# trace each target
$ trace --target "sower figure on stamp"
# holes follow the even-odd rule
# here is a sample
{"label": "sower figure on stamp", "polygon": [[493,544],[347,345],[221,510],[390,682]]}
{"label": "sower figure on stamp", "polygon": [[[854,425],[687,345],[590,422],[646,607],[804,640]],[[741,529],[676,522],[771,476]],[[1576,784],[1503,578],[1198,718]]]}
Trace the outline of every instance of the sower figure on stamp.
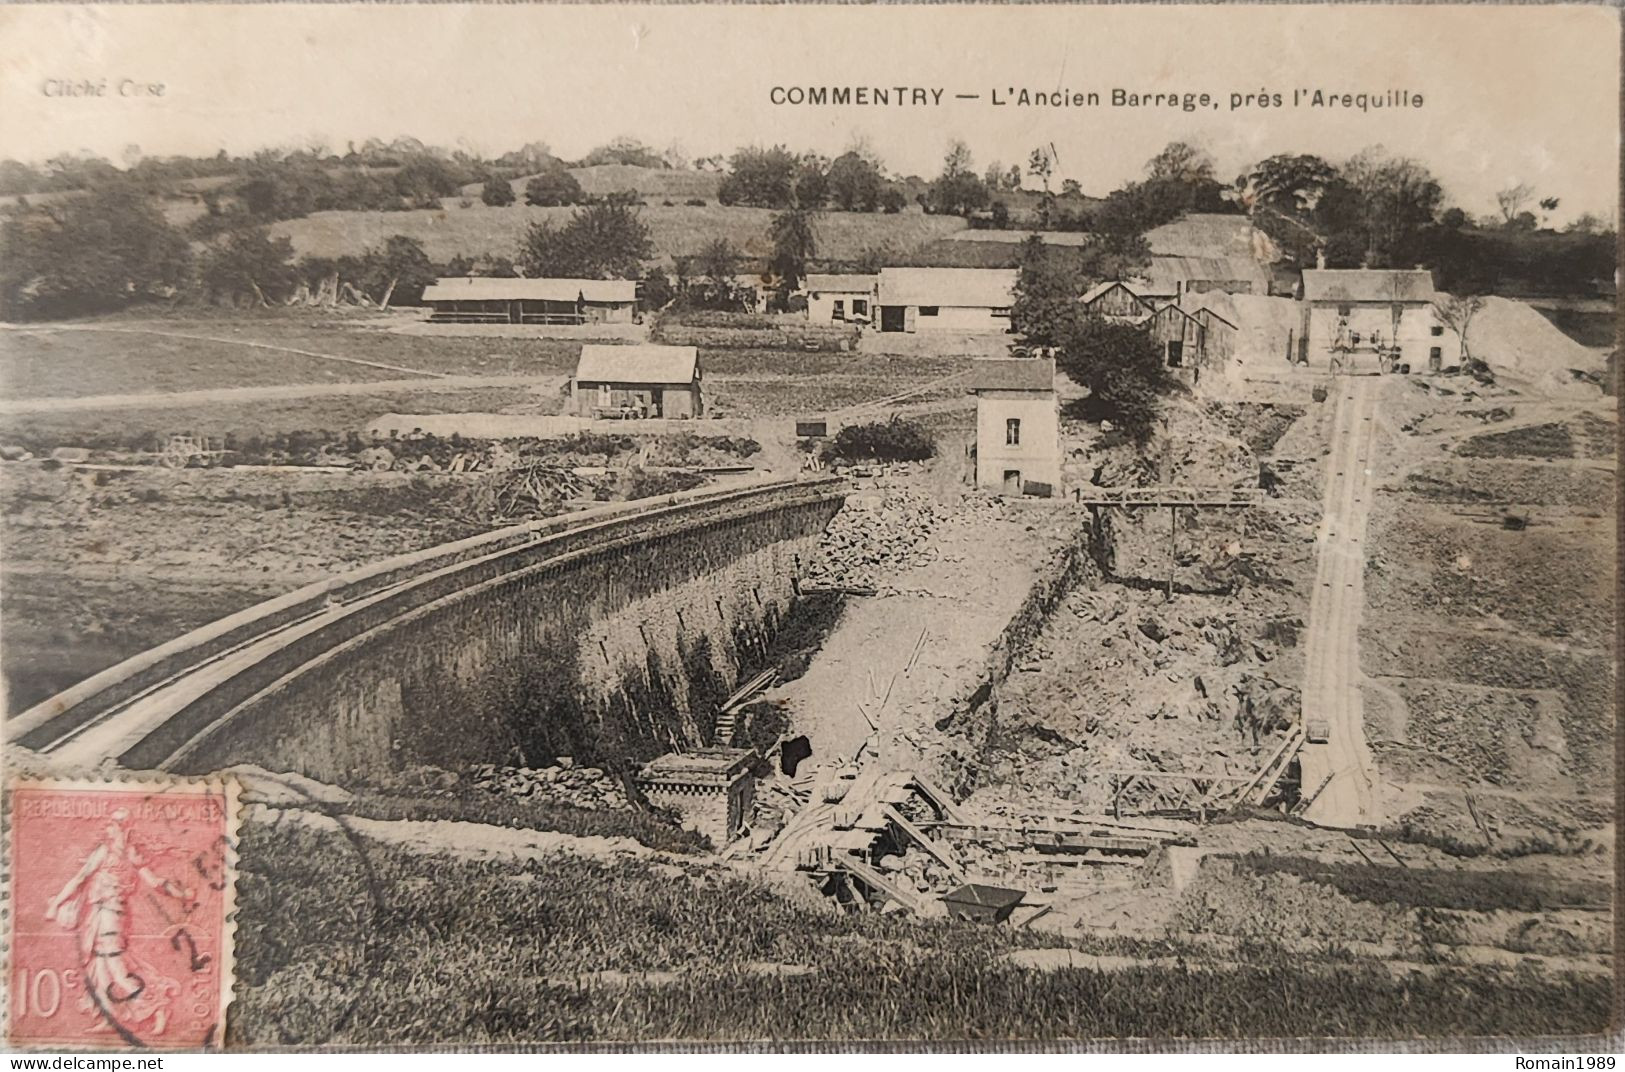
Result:
{"label": "sower figure on stamp", "polygon": [[49,902],[44,916],[69,929],[79,926],[80,953],[84,970],[85,1005],[129,1028],[144,1027],[153,1035],[162,1034],[168,1019],[170,1002],[181,993],[181,985],[155,971],[130,950],[130,903],[140,884],[178,901],[188,910],[195,901],[194,891],[156,874],[128,835],[129,812],[121,807],[113,812],[105,828],[104,839],[87,857],[78,871]]}

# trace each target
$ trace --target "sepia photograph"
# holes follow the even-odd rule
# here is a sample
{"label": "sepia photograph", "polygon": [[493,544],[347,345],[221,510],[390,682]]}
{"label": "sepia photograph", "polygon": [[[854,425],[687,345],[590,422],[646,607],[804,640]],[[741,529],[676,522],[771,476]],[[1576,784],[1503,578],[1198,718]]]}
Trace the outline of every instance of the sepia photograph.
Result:
{"label": "sepia photograph", "polygon": [[0,830],[6,1050],[198,1054],[597,1050],[961,1050],[1350,1052],[1558,1053],[1578,1072],[1611,1068],[1621,1045],[1616,965],[1616,483],[1621,19],[1614,5],[36,4],[0,5]]}

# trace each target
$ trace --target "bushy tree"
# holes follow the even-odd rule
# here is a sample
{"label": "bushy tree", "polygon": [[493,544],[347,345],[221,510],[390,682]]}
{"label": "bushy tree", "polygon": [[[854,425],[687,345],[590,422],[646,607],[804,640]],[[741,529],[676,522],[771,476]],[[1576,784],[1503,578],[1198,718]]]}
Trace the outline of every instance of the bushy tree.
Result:
{"label": "bushy tree", "polygon": [[614,164],[653,169],[663,169],[670,166],[664,155],[635,138],[623,135],[614,138],[606,144],[590,151],[580,164],[585,167]]}
{"label": "bushy tree", "polygon": [[419,208],[437,208],[441,199],[456,196],[470,176],[453,162],[425,152],[410,157],[392,177],[391,181],[397,193],[407,205]]}
{"label": "bushy tree", "polygon": [[1137,442],[1145,443],[1154,430],[1162,399],[1179,387],[1164,367],[1160,350],[1143,327],[1080,314],[1063,325],[1056,354],[1058,368],[1089,393],[1083,404],[1084,412],[1093,419],[1111,421]]}
{"label": "bushy tree", "polygon": [[364,259],[367,270],[366,290],[385,310],[397,297],[404,304],[415,304],[421,299],[423,289],[436,280],[436,273],[421,243],[407,236],[397,235],[389,237],[382,246],[367,250]]}
{"label": "bushy tree", "polygon": [[717,237],[703,247],[693,266],[699,276],[716,287],[731,286],[740,257],[739,252],[726,237]]}
{"label": "bushy tree", "polygon": [[168,223],[155,201],[130,183],[114,182],[45,206],[14,213],[0,225],[0,306],[7,316],[22,318],[74,316],[122,308],[141,301],[170,297],[187,284],[191,265],[190,249],[184,237]]}
{"label": "bushy tree", "polygon": [[748,147],[739,150],[729,159],[729,173],[717,189],[719,204],[774,208],[788,207],[792,202],[797,175],[801,165],[799,158],[780,144],[770,148]]}
{"label": "bushy tree", "polygon": [[895,187],[888,187],[881,193],[879,202],[881,210],[886,214],[898,214],[907,206],[908,202],[907,198],[903,191]]}
{"label": "bushy tree", "polygon": [[836,158],[830,165],[828,179],[830,201],[835,208],[851,212],[873,212],[878,208],[885,182],[877,162],[855,151],[849,151]]}
{"label": "bushy tree", "polygon": [[1039,180],[1043,191],[1048,194],[1050,187],[1050,181],[1054,168],[1053,157],[1047,148],[1043,146],[1033,149],[1029,156],[1027,170],[1030,175]]}
{"label": "bushy tree", "polygon": [[829,198],[830,186],[828,174],[829,162],[815,154],[807,154],[801,158],[797,168],[792,197],[792,207],[815,211],[821,209]]}
{"label": "bushy tree", "polygon": [[484,204],[491,207],[503,207],[511,205],[517,200],[511,184],[508,180],[497,176],[493,176],[486,179],[482,187],[481,199]]}
{"label": "bushy tree", "polygon": [[981,178],[976,174],[970,150],[963,141],[955,141],[950,144],[941,175],[931,184],[928,202],[932,211],[941,214],[966,216],[986,206],[989,199],[989,193]]}
{"label": "bushy tree", "polygon": [[847,425],[840,428],[824,451],[826,460],[847,461],[923,461],[935,455],[935,443],[927,430],[916,422],[894,416],[889,421]]}
{"label": "bushy tree", "polygon": [[1371,267],[1409,267],[1421,258],[1425,231],[1434,224],[1444,198],[1441,186],[1423,165],[1407,158],[1392,156],[1375,146],[1364,150],[1345,164],[1342,170],[1343,180],[1358,198],[1361,228],[1365,241],[1364,265]]}
{"label": "bushy tree", "polygon": [[650,268],[641,282],[638,292],[638,304],[644,311],[658,311],[669,305],[675,296],[675,290],[670,280],[665,273],[657,268]]}
{"label": "bushy tree", "polygon": [[221,235],[204,252],[199,275],[201,284],[208,299],[236,304],[246,301],[263,305],[282,301],[293,291],[299,277],[293,266],[293,246],[287,238],[272,239],[265,227],[247,227]]}
{"label": "bushy tree", "polygon": [[585,200],[585,194],[577,179],[569,172],[560,167],[543,172],[531,178],[526,185],[525,192],[526,204],[534,206],[554,206],[579,204]]}
{"label": "bushy tree", "polygon": [[561,227],[546,221],[532,222],[522,239],[518,259],[526,274],[533,277],[597,278],[635,279],[642,275],[643,263],[653,256],[654,248],[648,229],[635,208],[619,204],[601,203],[576,210],[569,221]]}
{"label": "bushy tree", "polygon": [[794,208],[775,214],[770,223],[770,237],[773,244],[772,271],[781,281],[781,292],[786,293],[797,290],[805,276],[808,262],[816,255],[817,238],[814,213],[806,209]]}
{"label": "bushy tree", "polygon": [[1079,313],[1079,299],[1089,285],[1079,260],[1067,247],[1047,246],[1038,235],[1030,235],[1020,246],[1018,274],[1011,311],[1012,328],[1030,344],[1042,347],[1058,346],[1067,326]]}

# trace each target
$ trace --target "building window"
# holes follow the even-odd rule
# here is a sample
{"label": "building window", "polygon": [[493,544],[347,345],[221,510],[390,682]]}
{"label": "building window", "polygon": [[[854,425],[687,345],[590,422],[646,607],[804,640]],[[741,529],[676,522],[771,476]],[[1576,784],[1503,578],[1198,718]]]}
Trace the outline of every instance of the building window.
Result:
{"label": "building window", "polygon": [[1019,446],[1021,434],[1021,420],[1016,418],[1011,418],[1006,420],[1006,446]]}
{"label": "building window", "polygon": [[1346,317],[1350,316],[1352,312],[1352,308],[1350,304],[1339,304],[1337,308],[1337,315],[1341,317]]}
{"label": "building window", "polygon": [[869,312],[868,303],[865,299],[853,299],[852,304],[852,311],[855,316],[867,316]]}
{"label": "building window", "polygon": [[1439,347],[1433,347],[1429,349],[1429,360],[1431,365],[1436,368],[1442,361],[1442,349]]}
{"label": "building window", "polygon": [[927,317],[936,317],[939,313],[939,306],[919,306],[919,315]]}
{"label": "building window", "polygon": [[1442,336],[1444,330],[1442,325],[1433,325],[1431,328],[1431,335],[1436,337],[1438,336]]}
{"label": "building window", "polygon": [[832,319],[837,320],[845,320],[844,300],[834,300],[832,304]]}
{"label": "building window", "polygon": [[991,316],[999,318],[1008,318],[1012,315],[1010,307],[995,307],[991,309]]}

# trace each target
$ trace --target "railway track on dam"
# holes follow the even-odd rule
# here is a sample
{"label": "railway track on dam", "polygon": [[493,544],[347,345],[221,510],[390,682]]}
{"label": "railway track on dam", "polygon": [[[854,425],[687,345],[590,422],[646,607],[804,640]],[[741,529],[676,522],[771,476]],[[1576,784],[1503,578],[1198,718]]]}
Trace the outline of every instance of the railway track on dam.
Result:
{"label": "railway track on dam", "polygon": [[16,716],[5,725],[6,740],[65,769],[92,768],[111,760],[134,769],[185,769],[194,758],[220,755],[219,738],[234,718],[248,711],[264,717],[269,702],[305,675],[409,623],[583,561],[595,561],[680,532],[700,531],[811,504],[833,504],[845,495],[838,481],[822,479],[764,483],[613,506],[513,527],[392,559],[266,602],[133,657]]}

